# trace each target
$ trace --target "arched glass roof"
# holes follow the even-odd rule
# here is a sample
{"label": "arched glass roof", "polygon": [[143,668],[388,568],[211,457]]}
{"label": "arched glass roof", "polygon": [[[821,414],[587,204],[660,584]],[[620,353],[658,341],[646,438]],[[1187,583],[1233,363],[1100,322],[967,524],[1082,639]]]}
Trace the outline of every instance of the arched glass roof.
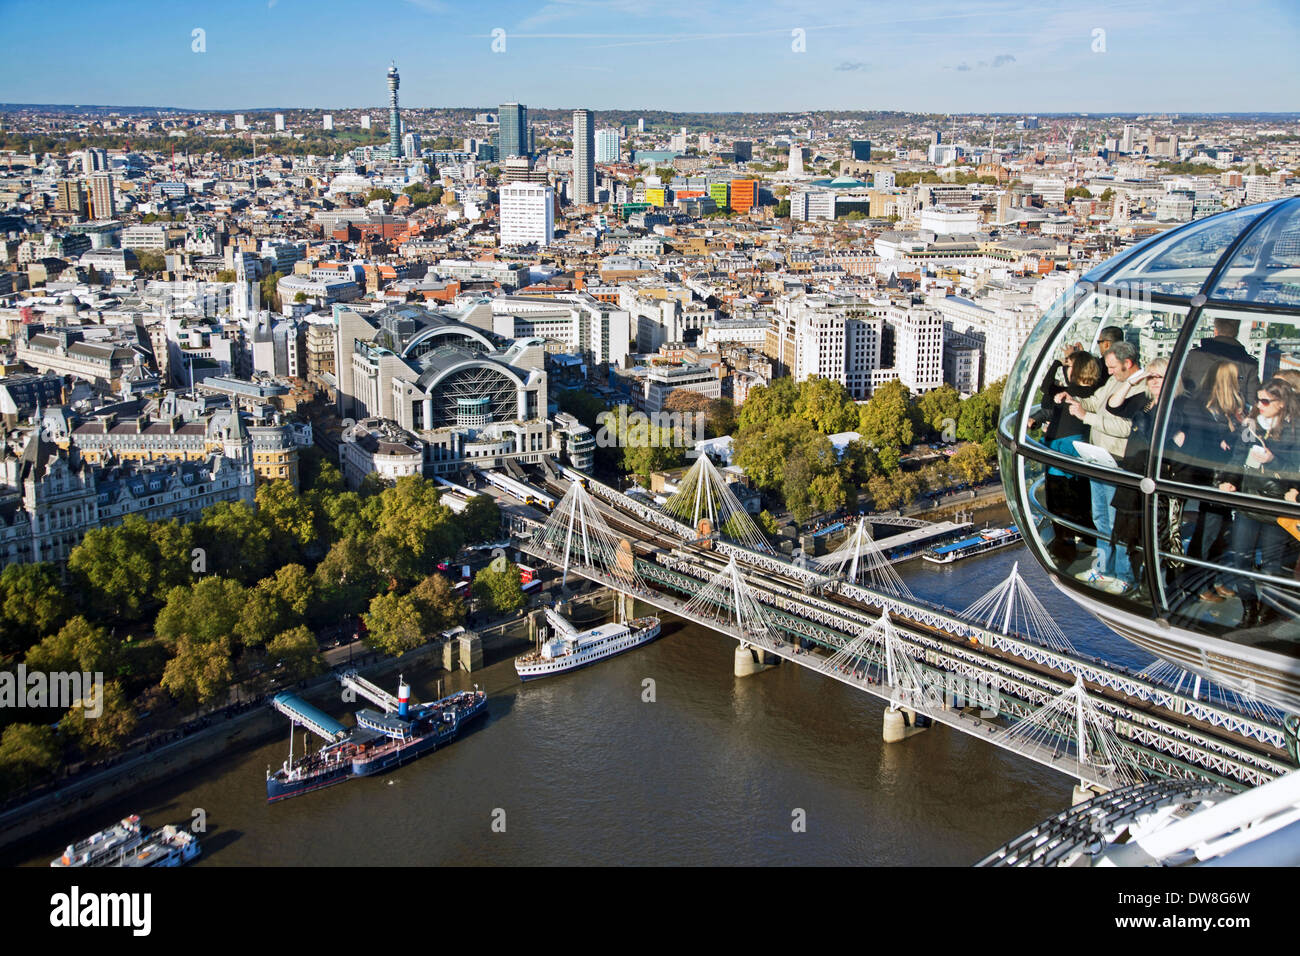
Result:
{"label": "arched glass roof", "polygon": [[1163,658],[1254,698],[1300,712],[1300,197],[1242,207],[1162,232],[1091,269],[1042,319],[1027,339],[1005,386],[998,438],[1008,503],[1034,557],[1063,589],[1118,633]]}

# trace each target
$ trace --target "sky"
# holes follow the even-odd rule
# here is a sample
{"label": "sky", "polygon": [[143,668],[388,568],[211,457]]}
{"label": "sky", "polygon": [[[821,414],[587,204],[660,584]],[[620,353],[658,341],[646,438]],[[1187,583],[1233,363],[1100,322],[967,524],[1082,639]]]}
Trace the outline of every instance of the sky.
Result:
{"label": "sky", "polygon": [[490,106],[515,100],[536,107],[682,111],[895,110],[953,113],[1300,111],[1300,74],[1294,59],[1300,32],[1300,0],[1111,0],[1105,3],[1064,0],[939,0],[924,4],[862,0],[476,0],[183,0],[64,0],[0,0],[0,103],[174,106],[193,109],[379,107],[386,103],[385,71],[396,60],[403,106]]}

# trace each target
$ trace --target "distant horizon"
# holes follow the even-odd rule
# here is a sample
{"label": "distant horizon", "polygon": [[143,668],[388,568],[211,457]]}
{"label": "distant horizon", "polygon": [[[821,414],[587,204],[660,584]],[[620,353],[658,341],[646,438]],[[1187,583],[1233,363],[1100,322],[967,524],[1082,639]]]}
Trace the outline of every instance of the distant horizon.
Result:
{"label": "distant horizon", "polygon": [[[619,107],[595,108],[576,106],[550,106],[524,103],[529,109],[563,112],[588,108],[594,113],[664,113],[749,116],[778,114],[829,113],[880,113],[901,115],[940,115],[948,117],[1036,117],[1117,118],[1145,116],[1210,117],[1279,117],[1300,119],[1300,110],[1282,111],[1256,110],[1193,110],[1151,109],[1112,111],[1059,110],[1053,111],[1034,110],[942,111],[875,108],[813,107],[798,109],[748,110],[675,109],[663,107]],[[387,104],[367,106],[248,106],[205,108],[172,105],[64,103],[0,103],[0,113],[28,109],[58,111],[97,110],[170,112],[196,114],[240,114],[306,111],[318,112],[370,110],[388,112]],[[400,104],[401,111],[446,110],[497,112],[501,104],[460,106],[446,105],[431,106]]]}

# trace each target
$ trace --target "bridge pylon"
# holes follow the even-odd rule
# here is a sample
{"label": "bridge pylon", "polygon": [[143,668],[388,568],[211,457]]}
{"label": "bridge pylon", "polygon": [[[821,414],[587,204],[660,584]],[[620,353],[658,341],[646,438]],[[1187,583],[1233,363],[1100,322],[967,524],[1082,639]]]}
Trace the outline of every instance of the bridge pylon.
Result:
{"label": "bridge pylon", "polygon": [[770,554],[774,553],[765,536],[728,486],[726,481],[706,453],[701,453],[695,463],[682,478],[677,491],[661,506],[664,512],[696,529],[699,534],[705,527],[750,549]]}
{"label": "bridge pylon", "polygon": [[849,582],[911,599],[914,595],[885,556],[871,534],[869,521],[865,517],[859,519],[857,526],[847,541],[832,553],[815,559],[816,563],[821,569],[842,575]]}
{"label": "bridge pylon", "polygon": [[622,592],[643,593],[648,589],[635,568],[635,555],[629,540],[614,533],[599,512],[594,501],[580,483],[575,481],[542,527],[534,531],[532,544],[559,557],[558,563],[562,572],[562,585],[567,582],[568,573],[575,565],[596,573],[598,579]]}
{"label": "bridge pylon", "polygon": [[1077,676],[1074,685],[1049,702],[998,735],[1000,745],[1040,762],[1049,762],[1053,766],[1072,765],[1071,772],[1079,781],[1079,791],[1107,791],[1139,782],[1145,778],[1132,753],[1114,731],[1114,719],[1100,710],[1087,692],[1082,676]]}
{"label": "bridge pylon", "polygon": [[991,589],[961,612],[958,616],[980,623],[984,628],[1003,634],[1014,633],[1057,651],[1075,653],[1074,647],[1019,572],[1017,560],[1006,580]]}

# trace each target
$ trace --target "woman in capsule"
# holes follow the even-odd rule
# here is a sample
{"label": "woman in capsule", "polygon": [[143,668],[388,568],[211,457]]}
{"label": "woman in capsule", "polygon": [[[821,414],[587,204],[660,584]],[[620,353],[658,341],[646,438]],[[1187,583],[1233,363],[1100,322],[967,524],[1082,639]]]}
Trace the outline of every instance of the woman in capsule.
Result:
{"label": "woman in capsule", "polygon": [[[1233,456],[1234,467],[1215,473],[1215,483],[1220,490],[1283,500],[1295,484],[1300,468],[1300,397],[1283,378],[1272,377],[1259,388],[1254,416],[1239,430]],[[1252,571],[1257,550],[1260,555],[1260,572],[1281,577],[1284,558],[1293,538],[1272,515],[1239,507],[1230,530],[1229,563],[1238,570]],[[1261,603],[1256,580],[1244,575],[1233,575],[1226,584],[1215,587],[1225,598],[1235,593],[1241,598],[1243,609],[1241,628],[1254,628],[1276,617],[1275,609]]]}

